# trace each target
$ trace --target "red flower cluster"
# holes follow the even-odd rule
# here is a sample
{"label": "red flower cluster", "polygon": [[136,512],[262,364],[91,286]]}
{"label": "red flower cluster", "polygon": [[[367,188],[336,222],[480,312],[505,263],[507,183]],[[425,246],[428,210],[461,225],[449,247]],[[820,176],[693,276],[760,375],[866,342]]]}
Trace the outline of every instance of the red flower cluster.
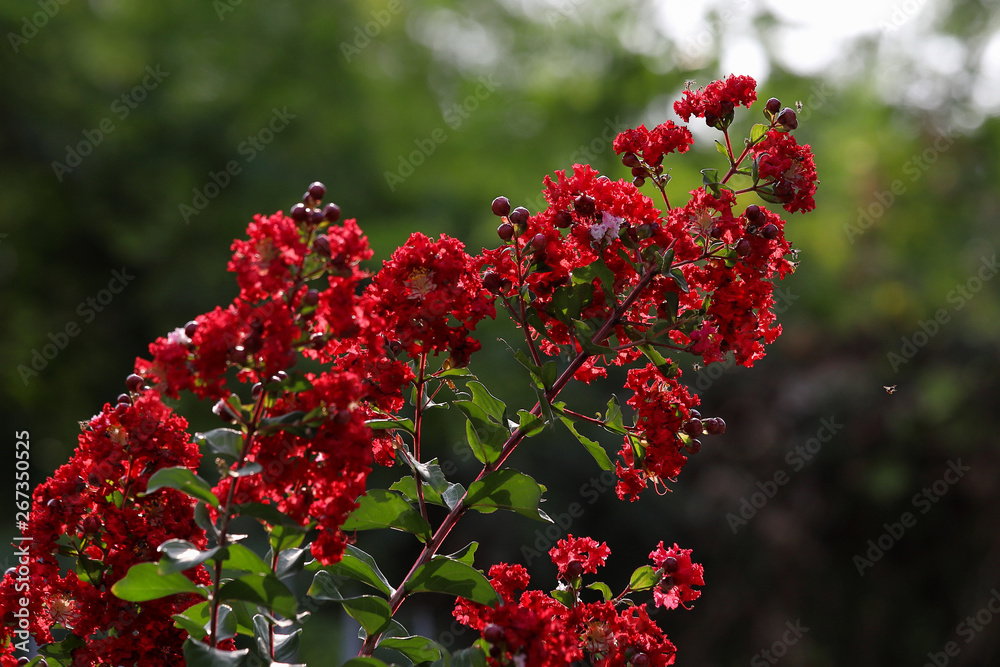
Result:
{"label": "red flower cluster", "polygon": [[227,498],[231,486],[236,485],[233,499],[235,503],[257,502],[269,504],[305,527],[313,525],[319,529],[311,551],[323,565],[339,561],[347,543],[347,536],[339,528],[356,506],[355,500],[364,493],[366,480],[371,466],[371,432],[364,424],[364,411],[354,408],[358,398],[364,395],[364,382],[357,373],[331,371],[320,375],[308,374],[304,378],[312,387],[296,393],[287,393],[277,397],[271,412],[277,415],[300,413],[308,426],[291,430],[280,430],[254,438],[245,456],[245,463],[254,462],[262,467],[260,474],[240,478],[226,477],[213,490],[219,498]]}
{"label": "red flower cluster", "polygon": [[694,93],[688,88],[682,93],[682,99],[675,102],[673,106],[674,110],[686,123],[692,115],[704,118],[709,126],[714,126],[721,121],[730,118],[736,106],[750,107],[756,100],[756,82],[752,77],[732,75],[725,79],[712,82]]}
{"label": "red flower cluster", "polygon": [[[366,293],[373,313],[384,320],[384,328],[408,356],[415,359],[426,353],[449,352],[452,367],[467,367],[472,354],[480,349],[481,344],[469,334],[484,317],[496,317],[493,296],[484,288],[474,259],[465,252],[462,242],[442,234],[437,242],[419,233],[413,233],[405,244],[397,249],[376,275]],[[448,322],[451,317],[458,323],[455,327]]]}
{"label": "red flower cluster", "polygon": [[248,240],[235,240],[232,246],[233,256],[227,268],[235,273],[244,298],[249,301],[258,301],[271,296],[280,297],[292,283],[294,275],[300,271],[308,253],[308,247],[295,221],[279,213],[267,217],[257,214],[247,228]]}
{"label": "red flower cluster", "polygon": [[[502,599],[502,604],[490,607],[459,598],[453,613],[458,621],[479,631],[489,648],[489,664],[493,667],[556,667],[583,660],[602,667],[664,667],[674,663],[676,648],[649,616],[645,605],[630,606],[618,611],[613,601],[585,602],[575,599],[568,605],[540,591],[528,590],[529,576],[523,566],[502,564],[490,568],[491,583]],[[650,556],[663,578],[653,595],[658,606],[677,607],[661,600],[670,590],[681,602],[696,599],[700,593],[691,589],[690,584],[703,584],[700,565],[690,564],[690,550],[677,549],[664,550],[662,543]],[[575,569],[581,570],[571,577],[595,572],[609,554],[606,544],[599,544],[590,538],[574,538],[570,535],[549,552],[563,579]]]}
{"label": "red flower cluster", "polygon": [[[524,230],[510,245],[482,252],[482,264],[510,282],[511,294],[525,286],[530,291],[545,328],[545,338],[539,341],[540,350],[551,355],[559,354],[561,344],[580,350],[579,331],[573,331],[552,304],[556,291],[583,282],[592,283],[593,291],[575,319],[599,321],[611,317],[619,298],[630,293],[639,283],[644,275],[635,269],[644,267],[643,253],[653,247],[673,249],[677,260],[695,260],[702,252],[679,221],[662,218],[656,205],[632,184],[602,177],[588,165],[574,165],[572,176],[557,170],[555,182],[547,176],[545,196],[550,206],[528,219]],[[657,319],[647,314],[661,302],[664,291],[679,291],[674,280],[664,275],[655,275],[650,286],[634,300],[626,315],[631,322],[629,331],[623,326],[616,327],[614,333],[620,343],[627,343],[643,335]],[[607,374],[598,357],[591,357],[575,376],[579,380],[588,381]],[[641,355],[634,347],[605,355],[605,362],[626,365]],[[604,278],[591,272],[598,263],[608,268]]]}
{"label": "red flower cluster", "polygon": [[731,211],[736,199],[731,191],[721,189],[719,199],[700,189],[692,192],[692,199],[684,207],[671,210],[670,216],[688,227],[692,234],[701,235],[707,245],[715,239],[726,252],[714,251],[704,263],[686,265],[682,268],[689,290],[680,295],[679,312],[700,313],[697,326],[692,332],[674,331],[670,334],[673,340],[693,353],[702,356],[706,364],[722,360],[728,351],[732,351],[738,363],[749,366],[764,356],[764,344],[773,342],[781,332],[780,326],[775,324],[772,277],[782,278],[793,271],[795,265],[787,258],[792,248],[783,235],[784,222],[778,215],[755,205],[748,206],[743,216],[734,217]]}
{"label": "red flower cluster", "polygon": [[557,565],[560,577],[566,579],[574,579],[584,573],[595,574],[598,567],[604,565],[606,559],[611,553],[606,543],[599,543],[589,537],[575,538],[570,533],[566,539],[562,539],[557,542],[557,546],[549,551],[552,562]]}
{"label": "red flower cluster", "polygon": [[649,482],[657,485],[675,477],[687,461],[684,451],[686,441],[681,435],[681,428],[691,417],[691,409],[699,403],[698,397],[690,395],[686,388],[679,383],[680,371],[667,379],[654,365],[650,364],[642,369],[632,369],[628,371],[625,387],[633,391],[633,395],[627,402],[636,412],[635,429],[626,435],[621,452],[622,461],[616,463],[616,473],[620,479],[615,489],[619,498],[624,499],[626,495],[634,502]]}
{"label": "red flower cluster", "polygon": [[701,592],[691,588],[692,585],[704,585],[704,567],[691,561],[692,550],[679,548],[676,543],[670,549],[665,549],[662,540],[657,547],[649,556],[656,567],[663,571],[665,576],[653,591],[655,606],[674,610],[679,604],[687,609],[686,603],[701,597]]}
{"label": "red flower cluster", "polygon": [[688,129],[677,125],[670,120],[657,126],[651,132],[643,124],[637,128],[624,131],[617,136],[613,143],[613,148],[616,154],[631,153],[642,157],[647,164],[654,165],[659,164],[664,156],[675,151],[682,153],[686,152],[693,143],[693,137]]}
{"label": "red flower cluster", "polygon": [[773,185],[774,195],[788,212],[808,212],[815,208],[813,197],[816,190],[817,176],[814,158],[809,145],[799,145],[791,133],[771,129],[764,138],[752,147],[753,158],[757,160],[760,179],[766,183]]}
{"label": "red flower cluster", "polygon": [[[19,607],[19,599],[26,596],[30,602],[29,631],[39,644],[53,641],[52,628],[61,628],[83,639],[83,645],[73,651],[74,665],[115,667],[127,664],[171,666],[182,663],[181,646],[187,634],[175,628],[171,617],[201,599],[196,596],[174,596],[137,604],[118,599],[110,589],[135,564],[158,559],[157,547],[169,538],[184,539],[203,549],[207,542],[203,531],[194,524],[191,499],[169,488],[143,497],[150,476],[161,468],[179,466],[197,469],[201,454],[185,432],[188,423],[164,405],[156,392],[147,391],[134,395],[134,404],[105,405],[101,412],[84,425],[73,458],[35,489],[28,528],[24,531],[30,562],[25,573],[18,571],[6,574],[0,584],[0,616],[6,617]],[[209,583],[208,573],[200,567],[186,573],[195,583]],[[64,575],[57,556],[68,555],[75,560],[75,569]],[[0,627],[0,641],[13,636],[12,627]],[[22,577],[27,576],[27,593]]]}

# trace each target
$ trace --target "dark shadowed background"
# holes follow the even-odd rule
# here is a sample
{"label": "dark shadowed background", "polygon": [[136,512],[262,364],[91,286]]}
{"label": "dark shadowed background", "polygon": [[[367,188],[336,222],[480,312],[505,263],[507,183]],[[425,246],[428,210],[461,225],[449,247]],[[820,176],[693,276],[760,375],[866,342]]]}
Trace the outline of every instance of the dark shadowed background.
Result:
{"label": "dark shadowed background", "polygon": [[[803,103],[797,139],[814,147],[821,180],[815,213],[791,215],[786,233],[800,251],[801,267],[778,288],[783,335],[754,369],[722,365],[694,372],[692,358],[681,359],[687,381],[702,397],[704,414],[722,416],[730,427],[695,456],[669,494],[624,505],[569,433],[557,430],[528,442],[512,461],[548,487],[546,508],[560,530],[500,512],[458,529],[444,550],[481,540],[476,563],[527,562],[538,588],[554,585],[554,569],[543,554],[566,532],[607,541],[613,552],[602,578],[618,590],[660,539],[693,549],[708,581],[693,610],[657,614],[687,665],[988,665],[1000,659],[1000,592],[1000,459],[997,445],[999,292],[997,286],[1000,24],[993,2],[918,0],[834,3],[535,0],[318,2],[9,0],[0,7],[0,449],[13,451],[16,431],[30,431],[33,482],[39,483],[70,455],[78,425],[124,389],[123,379],[151,340],[236,295],[235,281],[225,270],[230,244],[254,213],[289,209],[310,181],[323,180],[347,217],[357,217],[381,260],[414,231],[458,236],[473,250],[497,244],[489,202],[501,193],[537,212],[543,175],[586,161],[617,179],[629,176],[611,151],[610,139],[623,128],[675,119],[670,105],[689,80],[700,86],[729,72],[754,75],[762,97]],[[472,362],[510,404],[525,408],[526,379],[495,338],[518,341],[512,326],[502,321],[480,330],[487,349]],[[350,653],[350,628],[332,607],[310,621],[302,658],[315,666]],[[447,611],[430,597],[403,606],[404,625],[458,648],[470,644],[473,633],[454,634]],[[671,161],[674,201],[701,182],[698,168],[720,166],[710,131],[696,121],[693,153]],[[437,457],[456,465],[460,482],[473,474],[457,413],[441,413]],[[403,536],[362,536],[360,546],[394,554],[382,564],[392,582],[400,579],[416,546]],[[600,409],[623,378],[613,374],[607,383],[568,395],[580,413]],[[193,430],[214,425],[207,405],[187,404]],[[14,536],[12,497],[4,500],[3,536]],[[759,119],[759,106],[736,115],[741,132]],[[592,431],[613,454],[617,439]],[[379,471],[372,481],[394,480],[399,471]]]}

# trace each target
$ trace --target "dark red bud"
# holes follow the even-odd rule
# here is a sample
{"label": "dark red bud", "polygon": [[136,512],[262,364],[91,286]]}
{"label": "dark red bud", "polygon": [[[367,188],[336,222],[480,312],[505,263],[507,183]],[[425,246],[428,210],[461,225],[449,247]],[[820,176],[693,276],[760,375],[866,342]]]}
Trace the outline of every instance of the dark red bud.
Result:
{"label": "dark red bud", "polygon": [[504,640],[504,630],[501,626],[494,624],[488,624],[483,631],[483,638],[488,642],[492,644],[496,644]]}
{"label": "dark red bud", "polygon": [[584,569],[583,564],[578,561],[571,561],[566,568],[566,576],[570,579],[574,579],[582,575]]}
{"label": "dark red bud", "polygon": [[588,195],[579,195],[574,201],[574,206],[577,213],[583,216],[590,216],[595,212],[596,208],[594,199]]}
{"label": "dark red bud", "polygon": [[682,426],[683,432],[693,437],[701,436],[704,431],[703,423],[700,419],[692,418],[685,422]]}
{"label": "dark red bud", "polygon": [[572,222],[572,216],[567,210],[560,210],[555,215],[553,221],[554,225],[558,228],[567,228],[571,226]]}
{"label": "dark red bud", "polygon": [[547,239],[545,235],[541,233],[537,233],[533,238],[531,242],[531,246],[534,251],[540,251],[544,249],[547,243]]}
{"label": "dark red bud", "polygon": [[779,234],[779,230],[777,226],[773,224],[769,223],[763,227],[760,231],[761,236],[768,240],[772,240],[776,238]]}
{"label": "dark red bud", "polygon": [[323,210],[323,216],[328,222],[333,223],[337,222],[341,215],[341,209],[336,203],[328,203]]}
{"label": "dark red bud", "polygon": [[290,217],[297,222],[302,222],[306,220],[308,216],[308,210],[304,203],[297,203],[290,209]]}
{"label": "dark red bud", "polygon": [[329,240],[327,236],[321,234],[316,237],[313,242],[313,248],[318,255],[325,257],[330,257],[331,251]]}
{"label": "dark red bud", "polygon": [[701,414],[698,410],[694,409],[690,409],[689,414],[690,418],[695,418],[699,419],[701,418]]}
{"label": "dark red bud", "polygon": [[525,225],[527,222],[530,215],[529,211],[523,207],[516,207],[508,217],[510,222],[515,225]]}
{"label": "dark red bud", "polygon": [[633,178],[632,182],[634,186],[638,188],[643,186],[645,182],[645,178],[640,176],[637,176]]}
{"label": "dark red bud", "polygon": [[185,335],[190,339],[193,337],[198,327],[198,323],[195,321],[190,321],[185,324],[184,331]]}
{"label": "dark red bud", "polygon": [[635,154],[630,152],[626,152],[622,157],[622,161],[623,165],[627,166],[632,168],[639,167],[640,161]]}
{"label": "dark red bud", "polygon": [[81,524],[84,534],[89,535],[95,535],[101,528],[101,522],[99,518],[93,515],[90,515],[85,518]]}
{"label": "dark red bud", "polygon": [[136,374],[130,374],[126,379],[126,385],[130,392],[138,392],[142,387],[144,383],[144,379],[140,375]]}
{"label": "dark red bud", "polygon": [[130,395],[126,393],[121,393],[117,398],[117,403],[121,405],[132,405],[132,400]]}
{"label": "dark red bud", "polygon": [[748,221],[752,223],[758,222],[762,219],[763,215],[761,211],[759,206],[755,205],[749,205],[746,209],[744,214]]}
{"label": "dark red bud", "polygon": [[309,289],[303,297],[303,304],[307,306],[316,306],[319,301],[319,292],[315,289]]}
{"label": "dark red bud", "polygon": [[326,186],[322,183],[317,181],[311,184],[308,189],[309,194],[313,199],[317,200],[322,200],[326,193]]}
{"label": "dark red bud", "polygon": [[705,430],[710,435],[720,435],[724,433],[726,429],[725,421],[721,418],[715,417],[704,421]]}
{"label": "dark red bud", "polygon": [[501,290],[504,279],[498,274],[494,272],[487,272],[483,277],[483,287],[493,294],[498,294]]}
{"label": "dark red bud", "polygon": [[334,418],[335,423],[340,425],[344,425],[350,422],[352,417],[351,411],[346,409],[338,410]]}
{"label": "dark red bud", "polygon": [[648,667],[650,662],[648,657],[645,653],[640,653],[632,657],[631,661],[632,667]]}
{"label": "dark red bud", "polygon": [[498,236],[504,241],[510,241],[514,237],[515,231],[514,227],[510,222],[505,222],[498,226],[497,231]]}
{"label": "dark red bud", "polygon": [[781,104],[778,98],[773,97],[768,99],[766,103],[766,110],[772,114],[777,114],[781,108]]}
{"label": "dark red bud", "polygon": [[745,238],[741,238],[736,244],[735,247],[735,251],[737,255],[741,257],[745,257],[751,253],[752,249],[751,243]]}
{"label": "dark red bud", "polygon": [[510,202],[508,198],[504,196],[499,196],[494,199],[491,205],[491,209],[494,214],[501,217],[509,215],[511,210]]}
{"label": "dark red bud", "polygon": [[664,572],[668,574],[672,574],[677,571],[678,567],[678,563],[675,557],[669,556],[663,561],[663,568]]}
{"label": "dark red bud", "polygon": [[793,109],[786,107],[776,117],[777,123],[790,130],[796,129],[798,125],[796,113]]}

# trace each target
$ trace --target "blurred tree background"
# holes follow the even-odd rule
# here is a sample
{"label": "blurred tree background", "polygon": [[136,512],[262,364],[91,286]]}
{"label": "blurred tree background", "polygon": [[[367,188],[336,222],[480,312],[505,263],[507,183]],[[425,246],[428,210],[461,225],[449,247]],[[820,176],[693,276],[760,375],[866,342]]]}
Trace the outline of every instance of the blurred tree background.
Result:
{"label": "blurred tree background", "polygon": [[[480,539],[477,563],[528,562],[536,587],[553,586],[554,569],[540,553],[567,532],[607,541],[613,550],[604,579],[616,590],[659,540],[691,548],[706,568],[707,586],[692,610],[658,614],[684,665],[923,665],[934,652],[956,665],[995,665],[1000,655],[1000,621],[985,606],[1000,588],[1000,459],[997,446],[999,305],[997,284],[1000,51],[997,4],[983,0],[820,3],[543,0],[264,2],[229,0],[132,3],[121,0],[9,0],[0,7],[0,242],[2,449],[13,449],[16,431],[29,430],[35,484],[68,459],[78,425],[124,389],[123,379],[151,340],[236,295],[235,281],[225,270],[229,245],[254,213],[289,208],[311,180],[323,180],[347,217],[357,217],[381,260],[413,231],[459,236],[473,251],[497,244],[489,202],[501,193],[537,212],[543,175],[586,161],[615,178],[629,177],[609,147],[618,130],[675,118],[670,105],[689,80],[700,86],[731,71],[757,77],[760,95],[803,104],[797,138],[815,151],[821,180],[814,214],[790,216],[787,235],[800,250],[801,268],[779,286],[783,335],[754,369],[682,365],[707,414],[724,417],[730,428],[692,459],[670,494],[624,505],[564,429],[530,441],[513,463],[549,487],[547,512],[563,519],[559,532],[514,516],[492,515],[455,533],[444,550]],[[497,394],[522,407],[526,380],[495,338],[519,339],[505,321],[482,329],[488,351],[473,359],[473,371],[497,381]],[[302,657],[316,666],[350,654],[353,631],[332,608],[311,620]],[[695,122],[695,154],[671,161],[673,202],[700,183],[699,168],[719,165],[710,130]],[[404,604],[404,624],[457,647],[469,645],[472,633],[453,635],[447,608],[430,599]],[[359,545],[406,555],[384,565],[391,581],[401,578],[415,545],[395,536],[363,536]],[[467,474],[457,414],[444,413],[438,456]],[[569,401],[582,412],[599,410],[621,376],[574,392]],[[207,405],[185,405],[193,429],[214,426]],[[760,104],[735,121],[744,132],[760,117]],[[916,518],[897,538],[890,531],[906,511]],[[11,504],[4,503],[4,535],[14,536]],[[620,444],[606,434],[592,433],[613,453]],[[117,271],[127,284],[118,294],[108,289]],[[809,628],[801,637],[786,634],[787,624]],[[399,471],[378,471],[375,480],[393,480]],[[941,653],[954,641],[957,657]]]}

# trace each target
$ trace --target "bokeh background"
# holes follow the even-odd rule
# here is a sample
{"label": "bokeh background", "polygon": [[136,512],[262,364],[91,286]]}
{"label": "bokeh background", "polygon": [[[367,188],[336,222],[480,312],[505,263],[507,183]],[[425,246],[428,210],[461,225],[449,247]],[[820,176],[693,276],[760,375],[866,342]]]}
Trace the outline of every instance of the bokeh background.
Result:
{"label": "bokeh background", "polygon": [[[414,231],[459,236],[472,250],[497,244],[489,202],[500,193],[536,212],[543,175],[586,161],[617,179],[629,176],[610,150],[610,139],[623,128],[675,119],[670,105],[689,80],[700,86],[731,71],[757,77],[761,96],[803,102],[797,139],[814,147],[821,178],[815,213],[792,215],[786,233],[800,251],[801,266],[778,290],[784,334],[752,370],[726,364],[699,371],[684,358],[685,378],[702,396],[704,414],[722,416],[730,427],[695,456],[669,494],[621,504],[595,465],[564,430],[531,440],[512,462],[549,487],[546,511],[563,520],[558,532],[500,512],[455,532],[448,547],[481,540],[476,563],[528,562],[537,587],[554,585],[554,569],[538,554],[567,532],[608,541],[613,553],[603,578],[617,590],[659,540],[685,545],[706,568],[707,586],[694,608],[656,616],[678,647],[680,665],[957,665],[986,665],[1000,662],[1000,621],[986,605],[1000,602],[1000,495],[997,266],[1000,140],[1000,23],[996,2],[911,0],[826,3],[549,0],[258,2],[227,0],[136,3],[119,0],[6,0],[0,11],[0,449],[13,451],[16,431],[30,431],[33,479],[38,483],[69,457],[78,425],[124,389],[123,380],[149,341],[235,295],[235,282],[225,269],[229,245],[254,213],[288,209],[309,182],[322,179],[347,216],[358,218],[381,259]],[[473,360],[473,371],[495,379],[495,393],[522,408],[527,380],[496,339],[518,340],[509,323],[482,328],[488,350]],[[353,629],[332,608],[316,615],[307,631],[302,658],[316,666],[350,654]],[[403,606],[404,624],[456,647],[468,645],[472,633],[454,633],[446,608],[430,597]],[[719,166],[710,131],[696,121],[693,153],[671,161],[674,201],[700,182],[699,168]],[[457,414],[441,413],[438,457],[471,476]],[[400,536],[362,536],[361,547],[391,552],[383,568],[397,582],[416,546]],[[621,376],[569,395],[581,413],[602,408]],[[206,404],[185,406],[193,429],[214,426]],[[12,498],[3,501],[3,535],[14,536]],[[106,291],[116,271],[131,277],[119,294]],[[759,106],[736,117],[744,133],[760,114]],[[615,438],[593,432],[610,452],[620,447]],[[61,339],[52,359],[32,357]],[[906,511],[914,524],[888,533]],[[400,476],[397,470],[378,473],[379,482]]]}

